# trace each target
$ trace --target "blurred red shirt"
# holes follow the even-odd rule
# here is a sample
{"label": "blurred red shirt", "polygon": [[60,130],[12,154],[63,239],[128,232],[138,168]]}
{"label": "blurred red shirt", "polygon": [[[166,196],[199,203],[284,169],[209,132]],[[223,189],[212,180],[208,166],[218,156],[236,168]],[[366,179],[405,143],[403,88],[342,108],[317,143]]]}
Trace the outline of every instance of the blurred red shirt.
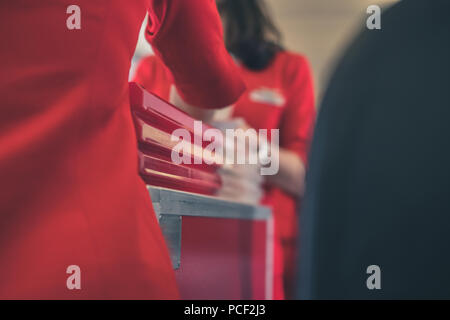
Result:
{"label": "blurred red shirt", "polygon": [[[62,0],[16,0],[0,2],[0,36],[4,45],[0,55],[0,298],[44,299],[103,298],[173,299],[178,297],[174,274],[166,247],[154,213],[146,187],[138,175],[136,138],[129,108],[128,75],[141,24],[148,9],[151,16],[146,36],[174,75],[181,94],[188,102],[205,107],[223,107],[238,98],[244,87],[223,45],[221,24],[214,0],[98,0],[79,0],[81,29],[69,30],[65,21],[71,16],[65,11],[73,2]],[[81,267],[81,290],[69,290],[66,286],[67,268],[72,265]],[[211,92],[197,90],[214,81]]]}

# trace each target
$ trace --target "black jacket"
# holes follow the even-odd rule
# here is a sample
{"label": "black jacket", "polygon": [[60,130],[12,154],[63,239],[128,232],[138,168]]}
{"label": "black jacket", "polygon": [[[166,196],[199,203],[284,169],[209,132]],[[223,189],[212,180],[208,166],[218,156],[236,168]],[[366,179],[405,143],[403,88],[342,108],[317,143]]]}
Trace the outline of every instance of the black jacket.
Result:
{"label": "black jacket", "polygon": [[[450,0],[404,0],[382,14],[381,30],[365,30],[347,51],[332,77],[320,110],[309,162],[304,203],[301,213],[300,226],[301,230],[298,287],[298,298],[309,299],[450,298]],[[381,270],[381,290],[369,290],[365,284],[369,276],[366,272],[369,265],[378,265]]]}

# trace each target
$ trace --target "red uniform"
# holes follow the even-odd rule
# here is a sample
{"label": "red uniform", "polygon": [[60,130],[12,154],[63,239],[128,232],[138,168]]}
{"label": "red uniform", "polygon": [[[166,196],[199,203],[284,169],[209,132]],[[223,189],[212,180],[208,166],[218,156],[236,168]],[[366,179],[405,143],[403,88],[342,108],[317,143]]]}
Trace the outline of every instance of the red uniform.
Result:
{"label": "red uniform", "polygon": [[[178,294],[169,257],[144,184],[138,176],[136,139],[129,108],[128,73],[141,24],[148,8],[150,20],[147,36],[158,53],[173,72],[182,96],[190,103],[205,107],[220,107],[230,103],[242,93],[244,85],[235,74],[234,65],[223,47],[221,24],[213,0],[98,0],[79,0],[81,29],[68,29],[66,21],[73,12],[67,13],[67,8],[75,1],[55,0],[16,0],[0,2],[0,35],[3,44],[0,57],[0,298],[177,298]],[[72,264],[81,268],[81,290],[68,290],[66,269]],[[207,84],[215,83],[210,92],[199,90]]]}
{"label": "red uniform", "polygon": [[[243,117],[251,127],[257,129],[280,129],[280,143],[281,147],[297,153],[306,165],[308,148],[315,119],[314,97],[312,76],[307,60],[299,55],[284,51],[277,54],[273,62],[265,70],[254,72],[240,65],[240,71],[248,90],[234,106],[233,117]],[[266,191],[263,203],[272,207],[274,212],[276,237],[274,298],[278,299],[283,297],[283,277],[288,295],[293,281],[293,268],[295,257],[295,250],[297,231],[296,208],[296,202],[294,198],[278,188],[272,187]],[[169,70],[156,57],[152,56],[142,60],[136,72],[135,81],[163,98],[168,99],[173,78]],[[209,90],[208,86],[203,90]]]}

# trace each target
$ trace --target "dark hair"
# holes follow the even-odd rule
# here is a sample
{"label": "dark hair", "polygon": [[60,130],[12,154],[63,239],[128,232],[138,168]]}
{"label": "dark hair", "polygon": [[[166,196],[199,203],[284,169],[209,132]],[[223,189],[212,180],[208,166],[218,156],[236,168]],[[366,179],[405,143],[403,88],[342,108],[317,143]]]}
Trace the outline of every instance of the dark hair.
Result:
{"label": "dark hair", "polygon": [[252,70],[261,70],[267,67],[271,63],[277,52],[282,51],[281,40],[281,33],[273,22],[266,5],[263,0],[217,0],[218,10],[225,22],[225,43],[228,51],[238,58],[248,68]]}

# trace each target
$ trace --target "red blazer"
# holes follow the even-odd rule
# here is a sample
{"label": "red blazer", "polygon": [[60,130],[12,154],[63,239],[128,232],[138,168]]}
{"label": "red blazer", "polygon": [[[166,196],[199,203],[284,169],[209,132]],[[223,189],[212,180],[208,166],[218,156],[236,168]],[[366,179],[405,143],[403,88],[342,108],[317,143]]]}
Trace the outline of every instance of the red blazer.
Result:
{"label": "red blazer", "polygon": [[[0,298],[178,298],[174,275],[166,247],[157,223],[145,185],[138,176],[136,139],[129,108],[128,74],[141,23],[148,8],[150,16],[147,38],[174,74],[182,96],[190,103],[205,107],[222,107],[237,99],[244,89],[244,85],[236,75],[233,64],[223,46],[221,24],[213,0],[126,0],[76,0],[81,10],[81,29],[68,30],[66,20],[71,16],[65,12],[72,1],[58,0],[16,0],[0,2],[0,37],[4,45],[0,55]],[[66,287],[67,269],[71,264],[81,267],[81,290],[70,290]],[[210,91],[202,90],[207,83]]]}

